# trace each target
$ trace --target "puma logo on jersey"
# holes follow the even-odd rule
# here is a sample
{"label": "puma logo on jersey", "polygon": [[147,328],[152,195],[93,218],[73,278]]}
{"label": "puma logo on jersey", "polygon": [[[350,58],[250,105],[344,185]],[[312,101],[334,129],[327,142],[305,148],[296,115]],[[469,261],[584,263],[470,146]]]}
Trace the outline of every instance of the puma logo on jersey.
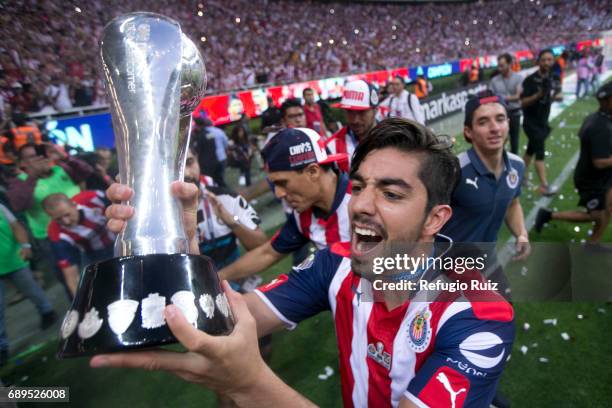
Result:
{"label": "puma logo on jersey", "polygon": [[445,373],[444,372],[440,372],[436,377],[436,378],[444,387],[449,393],[451,402],[451,408],[455,408],[456,400],[457,396],[463,392],[466,392],[466,388],[461,388],[457,391],[453,390],[449,380]]}
{"label": "puma logo on jersey", "polygon": [[466,184],[473,185],[475,189],[478,189],[478,187],[477,183],[478,177],[475,177],[473,180],[469,178],[466,178]]}

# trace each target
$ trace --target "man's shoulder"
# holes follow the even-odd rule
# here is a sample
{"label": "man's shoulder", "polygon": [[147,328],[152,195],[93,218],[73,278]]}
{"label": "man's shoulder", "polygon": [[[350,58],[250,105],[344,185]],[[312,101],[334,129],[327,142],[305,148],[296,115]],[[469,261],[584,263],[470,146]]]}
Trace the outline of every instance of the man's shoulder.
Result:
{"label": "man's shoulder", "polygon": [[525,166],[524,160],[519,156],[518,155],[511,152],[507,152],[508,158],[510,162],[514,168],[517,168],[517,170],[524,170]]}

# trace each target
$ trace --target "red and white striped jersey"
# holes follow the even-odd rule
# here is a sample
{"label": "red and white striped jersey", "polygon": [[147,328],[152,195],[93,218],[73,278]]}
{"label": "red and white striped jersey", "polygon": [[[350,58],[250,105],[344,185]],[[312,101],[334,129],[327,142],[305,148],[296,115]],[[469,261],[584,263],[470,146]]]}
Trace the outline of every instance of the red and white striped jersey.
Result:
{"label": "red and white striped jersey", "polygon": [[467,406],[488,407],[495,394],[495,389],[510,351],[514,336],[513,309],[506,301],[486,302],[471,302],[464,298],[446,296],[444,301],[411,301],[389,311],[385,303],[362,300],[362,294],[372,287],[370,282],[353,273],[348,252],[348,245],[336,244],[329,250],[319,251],[291,272],[258,289],[255,294],[290,328],[295,327],[297,323],[324,310],[331,310],[334,318],[337,338],[343,401],[346,407],[396,407],[404,397],[422,408],[427,406],[457,408]]}
{"label": "red and white striped jersey", "polygon": [[346,126],[345,126],[332,135],[326,142],[326,146],[332,154],[346,153],[348,157],[348,161],[337,163],[341,170],[348,173],[352,159],[353,154],[358,144],[358,140],[351,130]]}
{"label": "red and white striped jersey", "polygon": [[351,195],[351,184],[346,173],[340,173],[331,212],[327,214],[323,214],[314,207],[300,213],[294,210],[284,225],[272,238],[271,245],[279,253],[289,253],[297,250],[309,242],[313,243],[317,249],[323,249],[337,242],[350,240],[350,225],[348,213],[348,205]]}
{"label": "red and white striped jersey", "polygon": [[56,221],[51,221],[48,227],[48,235],[51,242],[59,264],[62,268],[74,264],[78,264],[78,260],[75,259],[75,249],[88,253],[105,249],[110,247],[114,244],[115,234],[107,229],[106,225],[107,219],[104,213],[106,207],[109,203],[102,191],[83,191],[70,199],[77,204],[77,208],[79,212],[79,221],[77,225],[73,227],[66,227],[59,225]]}

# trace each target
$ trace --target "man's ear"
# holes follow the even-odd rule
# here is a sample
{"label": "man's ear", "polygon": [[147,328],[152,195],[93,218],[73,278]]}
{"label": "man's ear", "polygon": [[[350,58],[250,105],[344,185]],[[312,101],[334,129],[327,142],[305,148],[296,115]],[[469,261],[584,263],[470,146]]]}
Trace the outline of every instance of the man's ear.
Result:
{"label": "man's ear", "polygon": [[427,216],[423,225],[421,233],[422,237],[433,237],[439,232],[452,216],[452,208],[448,205],[435,205],[429,212]]}
{"label": "man's ear", "polygon": [[464,126],[464,138],[468,143],[472,143],[472,137],[471,139],[472,131],[473,131],[471,127],[467,126]]}
{"label": "man's ear", "polygon": [[304,171],[311,179],[311,180],[315,181],[319,179],[323,171],[323,170],[319,165],[315,163],[310,163],[304,170]]}

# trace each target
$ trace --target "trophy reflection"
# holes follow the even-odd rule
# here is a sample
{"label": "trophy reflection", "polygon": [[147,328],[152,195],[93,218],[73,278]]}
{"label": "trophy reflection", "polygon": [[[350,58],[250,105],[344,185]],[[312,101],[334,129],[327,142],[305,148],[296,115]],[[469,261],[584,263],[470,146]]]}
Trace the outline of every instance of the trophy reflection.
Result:
{"label": "trophy reflection", "polygon": [[86,268],[73,303],[61,326],[59,358],[63,358],[154,346],[177,342],[164,321],[163,310],[170,302],[179,307],[189,322],[199,329],[214,335],[228,334],[234,327],[228,304],[210,258],[188,254],[189,244],[183,225],[181,203],[171,195],[170,186],[173,181],[182,180],[191,126],[191,113],[203,97],[207,85],[203,59],[194,44],[182,32],[178,23],[166,17],[151,13],[131,13],[112,20],[104,29],[100,43],[102,64],[111,105],[111,111],[119,164],[120,181],[134,189],[134,196],[126,203],[134,207],[134,215],[115,241],[115,258],[90,265]]}

